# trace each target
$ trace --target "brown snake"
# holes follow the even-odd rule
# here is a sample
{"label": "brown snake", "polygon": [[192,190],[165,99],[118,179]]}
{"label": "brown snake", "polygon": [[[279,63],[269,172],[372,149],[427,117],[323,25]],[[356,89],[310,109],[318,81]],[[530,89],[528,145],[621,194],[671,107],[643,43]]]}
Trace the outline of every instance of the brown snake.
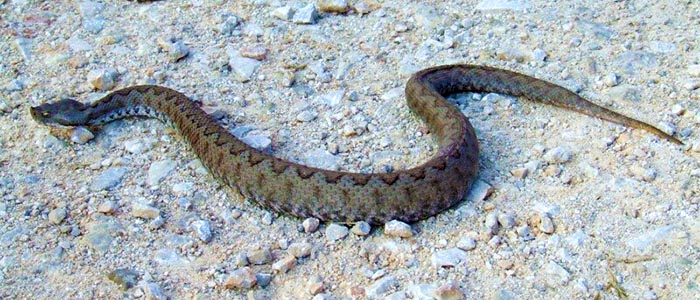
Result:
{"label": "brown snake", "polygon": [[378,224],[394,219],[410,222],[427,218],[451,207],[462,199],[477,175],[479,151],[478,142],[471,124],[457,108],[446,101],[444,95],[461,92],[493,92],[528,98],[635,128],[643,129],[677,144],[682,144],[679,140],[646,123],[622,115],[592,103],[563,87],[519,73],[490,67],[470,65],[445,65],[422,70],[411,76],[404,88],[409,108],[424,120],[439,145],[438,154],[417,167],[388,173],[364,174],[326,170],[307,166],[274,157],[249,146],[215,123],[210,117],[185,95],[168,88],[157,86],[133,86],[113,92],[92,104],[86,104],[67,99],[30,108],[34,120],[50,125],[77,126],[96,126],[121,118],[133,116],[155,117],[167,122],[172,122],[190,144],[203,163],[214,175],[252,201],[272,210],[300,217],[315,217],[321,220],[346,222],[361,221]]}

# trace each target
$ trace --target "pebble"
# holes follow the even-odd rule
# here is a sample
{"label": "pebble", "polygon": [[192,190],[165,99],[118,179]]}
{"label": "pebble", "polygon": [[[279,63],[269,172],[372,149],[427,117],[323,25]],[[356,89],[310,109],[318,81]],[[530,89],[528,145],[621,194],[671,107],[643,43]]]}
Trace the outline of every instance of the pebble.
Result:
{"label": "pebble", "polygon": [[310,3],[305,6],[297,11],[293,16],[292,21],[297,24],[315,24],[317,20],[318,16],[318,12],[315,5],[312,3]]}
{"label": "pebble", "polygon": [[266,273],[258,273],[254,276],[256,276],[257,286],[264,288],[268,286],[271,282],[272,278],[272,274]]}
{"label": "pebble", "polygon": [[272,254],[270,250],[270,249],[266,247],[258,250],[256,250],[248,254],[248,261],[253,264],[257,265],[261,265],[266,264],[272,260]]}
{"label": "pebble", "polygon": [[142,291],[144,295],[146,300],[168,300],[169,298],[158,284],[152,282],[146,281],[142,281],[139,283],[139,287]]}
{"label": "pebble", "polygon": [[106,190],[116,187],[121,181],[123,177],[126,173],[127,169],[122,167],[114,167],[106,170],[99,175],[90,185],[89,190],[95,192]]}
{"label": "pebble", "polygon": [[97,211],[101,213],[110,214],[111,214],[115,213],[118,209],[118,207],[117,203],[113,201],[108,200],[103,202],[98,206]]}
{"label": "pebble", "polygon": [[157,263],[161,265],[173,267],[180,266],[186,266],[189,262],[188,260],[179,254],[173,249],[165,248],[163,249],[156,250],[156,254],[154,260]]}
{"label": "pebble", "polygon": [[700,88],[700,81],[687,81],[683,83],[683,87],[684,89],[689,91],[693,91]]}
{"label": "pebble", "polygon": [[118,72],[113,68],[107,68],[103,69],[98,69],[90,71],[87,76],[87,80],[90,85],[96,90],[105,91],[113,89],[116,85],[116,79],[118,76]]}
{"label": "pebble", "polygon": [[639,90],[637,88],[627,84],[624,84],[612,87],[607,91],[607,96],[612,102],[622,103],[626,101],[639,102],[641,99]]}
{"label": "pebble", "polygon": [[25,61],[29,61],[32,57],[32,53],[31,40],[24,38],[18,38],[14,40],[14,44],[16,48],[19,52],[22,57]]}
{"label": "pebble", "polygon": [[349,8],[348,1],[346,0],[320,0],[316,2],[319,7],[319,10],[323,12],[336,13],[343,13],[347,12]]}
{"label": "pebble", "polygon": [[549,216],[545,214],[541,214],[540,216],[540,220],[539,229],[544,233],[550,234],[554,233],[555,230],[554,225],[552,220]]}
{"label": "pebble", "polygon": [[511,214],[506,213],[502,213],[498,215],[498,222],[502,227],[506,229],[510,229],[514,227],[515,225],[515,217]]}
{"label": "pebble", "polygon": [[218,26],[218,29],[221,34],[228,36],[232,36],[235,32],[235,28],[239,25],[239,18],[234,15],[228,14],[224,14],[226,15],[222,15],[221,22]]}
{"label": "pebble", "polygon": [[497,234],[499,229],[498,218],[496,214],[492,212],[486,215],[484,223],[484,226],[488,232],[492,235],[493,235]]}
{"label": "pebble", "polygon": [[412,237],[413,233],[410,225],[400,221],[396,220],[391,220],[385,224],[384,229],[384,233],[390,236],[400,237],[405,238]]}
{"label": "pebble", "polygon": [[94,49],[93,48],[89,43],[82,39],[76,36],[73,36],[69,38],[66,42],[70,49],[74,52],[84,52],[91,51]]}
{"label": "pebble", "polygon": [[571,150],[567,147],[561,146],[549,150],[543,155],[544,160],[550,163],[565,163],[571,160],[573,156]]}
{"label": "pebble", "polygon": [[305,242],[296,242],[289,245],[288,250],[290,254],[297,258],[303,258],[307,257],[311,254],[312,248],[313,247],[311,243]]}
{"label": "pebble", "polygon": [[467,252],[458,248],[450,248],[448,249],[439,251],[435,253],[431,256],[431,263],[434,268],[449,268],[457,266],[460,263],[466,261],[467,257]]}
{"label": "pebble", "polygon": [[150,205],[146,203],[141,200],[133,200],[131,210],[131,216],[138,217],[146,219],[155,219],[160,217],[160,210],[157,208]]}
{"label": "pebble", "polygon": [[[186,182],[181,182],[177,183],[172,186],[172,190],[174,194],[181,196],[189,194],[193,189],[194,188],[194,184],[193,182],[185,181]],[[182,199],[187,199],[185,198],[179,198]]]}
{"label": "pebble", "polygon": [[193,221],[190,225],[191,229],[195,232],[196,236],[202,241],[208,244],[211,240],[213,235],[212,234],[211,225],[209,221],[203,220],[195,220],[197,221]]}
{"label": "pebble", "polygon": [[73,143],[80,144],[84,144],[91,140],[95,137],[93,133],[89,130],[86,128],[82,126],[77,126],[71,130],[71,135],[70,139]]}
{"label": "pebble", "polygon": [[477,178],[472,185],[468,193],[466,198],[468,202],[475,203],[484,200],[494,192],[493,187],[487,183]]}
{"label": "pebble", "polygon": [[326,239],[330,241],[334,241],[339,240],[344,238],[348,235],[349,231],[347,227],[334,223],[330,223],[332,224],[329,224],[325,231]]}
{"label": "pebble", "polygon": [[670,135],[674,135],[676,133],[677,129],[677,127],[672,123],[665,121],[661,121],[657,126],[659,129],[666,133]]}
{"label": "pebble", "polygon": [[148,146],[144,142],[139,139],[130,139],[132,140],[125,141],[124,144],[124,149],[128,152],[134,154],[139,154],[144,152],[144,150],[147,150],[151,147],[146,147]]}
{"label": "pebble", "polygon": [[496,236],[491,237],[487,244],[491,247],[494,248],[496,248],[501,245],[502,241],[502,239],[501,237],[496,235]]}
{"label": "pebble", "polygon": [[250,267],[243,267],[232,272],[223,284],[224,288],[231,289],[249,289],[255,286],[257,282],[257,278],[255,274]]}
{"label": "pebble", "polygon": [[501,11],[505,10],[518,11],[522,11],[528,9],[530,6],[529,2],[525,0],[484,0],[476,5],[475,10],[480,11]]}
{"label": "pebble", "polygon": [[457,243],[457,248],[468,251],[472,250],[476,248],[476,241],[475,239],[471,237],[465,236],[460,239]]}
{"label": "pebble", "polygon": [[291,255],[290,255],[283,257],[274,263],[272,265],[272,269],[277,272],[280,273],[285,273],[295,266],[297,262],[295,257]]}
{"label": "pebble", "polygon": [[437,288],[434,293],[434,299],[439,300],[459,300],[464,299],[465,296],[463,292],[459,289],[459,285],[455,282],[450,282]]}
{"label": "pebble", "polygon": [[164,161],[153,162],[149,168],[146,183],[151,186],[156,185],[166,177],[170,172],[174,170],[177,164],[174,160],[162,160]]}
{"label": "pebble", "polygon": [[0,113],[8,113],[12,111],[12,108],[5,99],[0,99]]}
{"label": "pebble", "polygon": [[190,53],[190,49],[186,46],[182,40],[172,39],[164,39],[160,38],[156,40],[158,44],[167,54],[171,62],[176,62],[186,57]]}
{"label": "pebble", "polygon": [[266,48],[258,46],[254,47],[242,47],[239,51],[239,52],[242,57],[251,58],[260,61],[264,60],[266,58],[268,51]]}
{"label": "pebble", "polygon": [[229,59],[229,65],[231,66],[235,79],[241,82],[247,82],[251,80],[254,73],[261,64],[261,62],[255,59],[236,55]]}
{"label": "pebble", "polygon": [[398,286],[398,281],[395,276],[386,276],[379,279],[369,286],[365,288],[365,293],[368,299],[375,299],[380,297],[389,291],[393,288]]}
{"label": "pebble", "polygon": [[351,230],[352,233],[359,236],[366,236],[370,234],[371,228],[370,224],[364,221],[360,221],[355,223]]}
{"label": "pebble", "polygon": [[510,170],[510,172],[515,178],[519,179],[523,179],[527,176],[529,171],[528,169],[523,167],[524,168],[518,168]]}
{"label": "pebble", "polygon": [[564,268],[555,262],[551,261],[545,266],[544,270],[545,274],[549,276],[545,280],[553,286],[566,285],[570,281],[571,277],[570,273]]}
{"label": "pebble", "polygon": [[63,222],[67,215],[67,211],[65,207],[62,207],[51,210],[48,216],[50,222],[57,225]]}
{"label": "pebble", "polygon": [[290,6],[282,6],[272,11],[271,15],[282,20],[288,21],[291,20],[294,15],[294,11],[292,7]]}
{"label": "pebble", "polygon": [[608,87],[613,87],[618,85],[619,83],[619,77],[617,74],[613,73],[610,73],[603,77],[603,84]]}
{"label": "pebble", "polygon": [[311,166],[324,169],[331,170],[338,170],[341,159],[324,149],[315,149],[317,150],[312,150],[306,153],[305,158],[306,163]]}
{"label": "pebble", "polygon": [[300,113],[296,116],[296,120],[302,122],[309,122],[316,119],[318,115],[318,112],[314,109],[308,109],[310,110],[305,110]]}
{"label": "pebble", "polygon": [[316,295],[324,291],[323,279],[320,276],[316,275],[311,277],[309,280],[308,286],[308,290],[311,295]]}
{"label": "pebble", "polygon": [[693,65],[689,65],[686,70],[689,75],[692,76],[696,77],[700,77],[700,64],[691,64]]}
{"label": "pebble", "polygon": [[139,275],[136,271],[129,269],[117,269],[107,274],[107,278],[118,285],[124,290],[127,290],[136,285],[138,281],[137,279]]}
{"label": "pebble", "polygon": [[264,150],[269,149],[272,144],[271,140],[268,136],[264,135],[254,134],[249,134],[244,137],[240,139],[250,146],[259,150]]}
{"label": "pebble", "polygon": [[664,225],[650,231],[644,232],[638,235],[632,236],[626,242],[628,245],[636,250],[641,252],[649,250],[654,250],[652,246],[665,240],[669,238],[671,233],[676,230],[676,225]]}
{"label": "pebble", "polygon": [[686,109],[682,106],[678,104],[676,104],[671,107],[671,113],[675,115],[679,116],[683,115],[686,111]]}
{"label": "pebble", "polygon": [[318,228],[320,224],[320,221],[316,218],[307,218],[302,222],[302,226],[305,233],[311,233],[315,232]]}

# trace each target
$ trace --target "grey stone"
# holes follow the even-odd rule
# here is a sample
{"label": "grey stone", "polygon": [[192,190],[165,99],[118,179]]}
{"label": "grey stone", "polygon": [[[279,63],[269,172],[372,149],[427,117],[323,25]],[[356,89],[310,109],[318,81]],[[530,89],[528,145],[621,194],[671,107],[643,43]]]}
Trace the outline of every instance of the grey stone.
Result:
{"label": "grey stone", "polygon": [[138,217],[146,219],[155,219],[160,217],[160,210],[147,203],[144,202],[144,200],[133,200],[131,208],[131,216]]}
{"label": "grey stone", "polygon": [[573,156],[572,151],[567,147],[562,146],[553,148],[546,152],[543,157],[545,161],[551,163],[555,163],[559,164],[561,163],[565,163],[571,160]]}
{"label": "grey stone", "polygon": [[113,68],[104,68],[90,71],[87,76],[88,83],[96,90],[105,91],[110,90],[116,86],[116,79],[119,73]]}
{"label": "grey stone", "polygon": [[124,290],[127,290],[133,287],[138,283],[137,279],[139,275],[136,271],[129,269],[117,269],[107,274],[107,278],[118,285]]}
{"label": "grey stone", "polygon": [[297,24],[315,24],[318,17],[318,12],[315,5],[312,3],[310,3],[305,6],[297,11],[294,15],[292,21]]}
{"label": "grey stone", "polygon": [[301,258],[308,257],[311,253],[312,247],[313,247],[311,243],[305,242],[296,242],[298,243],[293,243],[289,246],[288,250],[290,254],[297,258]]}
{"label": "grey stone", "polygon": [[433,267],[438,268],[452,267],[456,266],[460,263],[466,261],[467,257],[467,252],[458,248],[450,248],[445,250],[439,251],[433,254],[431,258],[431,263]]}
{"label": "grey stone", "polygon": [[71,135],[70,139],[73,143],[80,144],[84,144],[91,140],[95,137],[93,133],[86,128],[82,126],[78,126],[71,130]]}
{"label": "grey stone", "polygon": [[393,288],[398,286],[398,281],[395,276],[388,276],[381,278],[373,283],[369,286],[365,288],[365,292],[368,298],[373,299],[378,298],[389,291]]}
{"label": "grey stone", "polygon": [[261,62],[257,60],[251,58],[243,57],[237,55],[230,58],[229,63],[232,69],[235,79],[241,82],[247,82],[251,80],[254,73],[261,64]]}
{"label": "grey stone", "polygon": [[89,189],[94,192],[111,189],[117,186],[121,181],[123,177],[126,173],[126,168],[120,167],[114,167],[106,170],[99,175],[90,185]]}
{"label": "grey stone", "polygon": [[169,298],[158,284],[152,282],[146,281],[141,281],[139,284],[139,288],[142,290],[146,300],[166,300]]}
{"label": "grey stone", "polygon": [[257,278],[251,268],[247,267],[243,267],[243,268],[233,271],[224,283],[224,287],[228,289],[249,289],[255,286],[257,282]]}
{"label": "grey stone", "polygon": [[348,235],[349,231],[347,227],[334,223],[330,223],[332,224],[329,224],[325,231],[326,239],[332,241],[334,241],[339,240],[344,238]]}
{"label": "grey stone", "polygon": [[67,215],[67,211],[65,207],[64,207],[54,209],[49,213],[48,217],[50,222],[57,225],[61,223],[65,219]]}
{"label": "grey stone", "polygon": [[189,261],[185,258],[178,254],[176,250],[168,248],[164,248],[156,251],[154,261],[159,264],[165,266],[176,267],[183,266],[189,264]]}
{"label": "grey stone", "polygon": [[475,203],[479,201],[485,200],[488,196],[492,194],[494,190],[492,186],[485,182],[477,178],[473,183],[468,193],[466,198],[468,202]]}
{"label": "grey stone", "polygon": [[66,41],[66,42],[70,49],[74,52],[85,52],[93,50],[93,48],[89,43],[84,40],[81,39],[76,36],[73,36],[67,40]]}
{"label": "grey stone", "polygon": [[272,254],[270,250],[270,249],[265,247],[265,248],[260,249],[253,251],[252,252],[248,254],[248,261],[253,264],[257,265],[261,265],[266,264],[272,260]]}
{"label": "grey stone", "polygon": [[174,170],[177,165],[176,161],[170,160],[165,160],[163,161],[153,162],[149,168],[148,172],[147,181],[146,179],[147,184],[152,186],[156,185],[170,173],[170,172]]}
{"label": "grey stone", "polygon": [[566,285],[570,281],[571,277],[570,273],[565,269],[554,261],[551,261],[545,266],[544,271],[547,276],[546,281],[551,285],[555,286],[562,285]]}
{"label": "grey stone", "polygon": [[465,236],[458,241],[457,246],[460,249],[470,251],[468,250],[472,250],[476,248],[476,241],[475,239],[471,237]]}
{"label": "grey stone", "polygon": [[279,260],[272,264],[272,269],[277,272],[280,273],[285,273],[295,266],[297,262],[295,257],[291,255],[287,255],[279,259]]}
{"label": "grey stone", "polygon": [[195,220],[197,221],[193,221],[190,225],[192,229],[200,240],[208,244],[211,240],[213,235],[212,234],[211,225],[209,221],[203,220]]}
{"label": "grey stone", "polygon": [[311,233],[315,232],[318,228],[320,224],[319,220],[315,218],[307,218],[302,222],[302,226],[303,228],[305,233]]}
{"label": "grey stone", "polygon": [[324,149],[316,149],[306,153],[305,160],[308,165],[319,168],[331,170],[336,170],[339,168],[340,158],[330,153]]}
{"label": "grey stone", "polygon": [[294,15],[294,11],[292,7],[288,6],[283,6],[274,10],[271,14],[274,17],[287,21],[291,20]]}
{"label": "grey stone", "polygon": [[391,220],[385,224],[384,229],[384,233],[390,236],[393,236],[405,238],[412,237],[413,233],[411,227],[407,224],[403,222],[396,220]]}
{"label": "grey stone", "polygon": [[370,224],[364,221],[359,221],[351,228],[351,232],[356,235],[361,236],[365,236],[370,234],[371,228]]}

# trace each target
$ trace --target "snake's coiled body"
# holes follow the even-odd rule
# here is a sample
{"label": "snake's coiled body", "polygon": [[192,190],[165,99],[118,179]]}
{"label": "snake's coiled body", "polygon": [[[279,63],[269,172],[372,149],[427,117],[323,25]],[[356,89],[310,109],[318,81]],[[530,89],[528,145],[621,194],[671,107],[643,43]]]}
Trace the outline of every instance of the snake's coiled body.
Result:
{"label": "snake's coiled body", "polygon": [[343,222],[364,221],[376,224],[395,219],[409,222],[424,219],[451,207],[463,198],[477,174],[479,149],[477,140],[472,126],[460,111],[446,101],[443,95],[459,92],[493,92],[520,96],[576,111],[632,127],[644,129],[676,143],[680,141],[650,125],[624,116],[594,104],[564,88],[523,74],[489,67],[469,65],[446,65],[423,70],[413,75],[406,85],[406,95],[409,108],[424,120],[439,144],[438,154],[426,162],[414,168],[387,173],[366,174],[334,171],[306,166],[274,157],[249,146],[218,125],[203,111],[183,94],[168,88],[157,86],[135,86],[116,91],[89,106],[70,99],[31,108],[32,116],[40,122],[73,126],[82,125],[99,125],[119,118],[131,116],[155,116],[173,123],[189,143],[202,162],[214,175],[249,199],[272,210],[296,216]]}

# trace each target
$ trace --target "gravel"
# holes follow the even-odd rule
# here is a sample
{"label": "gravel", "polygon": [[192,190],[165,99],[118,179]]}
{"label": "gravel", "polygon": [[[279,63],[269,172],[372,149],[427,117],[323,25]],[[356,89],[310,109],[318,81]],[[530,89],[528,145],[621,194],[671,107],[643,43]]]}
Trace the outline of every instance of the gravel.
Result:
{"label": "gravel", "polygon": [[[697,56],[697,1],[664,2],[614,1],[580,1],[574,5],[543,1],[300,1],[83,1],[68,4],[52,1],[1,1],[7,47],[0,47],[0,253],[0,299],[88,298],[171,299],[203,298],[340,299],[348,298],[433,299],[463,293],[463,299],[619,298],[612,287],[618,284],[631,299],[687,299],[696,296],[695,267],[700,261],[697,237],[700,131],[700,62]],[[70,130],[41,126],[28,115],[28,107],[65,98],[93,103],[115,89],[140,84],[160,84],[180,91],[214,114],[218,123],[263,151],[294,162],[350,172],[382,172],[419,166],[440,151],[433,131],[409,111],[403,95],[405,82],[414,71],[445,63],[467,63],[506,68],[562,85],[599,104],[676,133],[688,146],[685,150],[644,132],[514,97],[486,93],[455,96],[452,100],[469,119],[479,139],[479,174],[465,200],[436,216],[410,224],[411,238],[394,237],[355,221],[331,223],[305,220],[263,209],[210,175],[177,131],[154,120],[128,119],[89,129],[95,138],[78,128],[73,143]],[[116,269],[128,269],[138,274],[127,291],[104,276]],[[232,272],[249,267],[248,288],[222,288]],[[247,260],[256,249],[267,249],[269,256],[259,265]],[[322,288],[309,284],[322,277]],[[297,120],[303,111],[316,113]]]}

